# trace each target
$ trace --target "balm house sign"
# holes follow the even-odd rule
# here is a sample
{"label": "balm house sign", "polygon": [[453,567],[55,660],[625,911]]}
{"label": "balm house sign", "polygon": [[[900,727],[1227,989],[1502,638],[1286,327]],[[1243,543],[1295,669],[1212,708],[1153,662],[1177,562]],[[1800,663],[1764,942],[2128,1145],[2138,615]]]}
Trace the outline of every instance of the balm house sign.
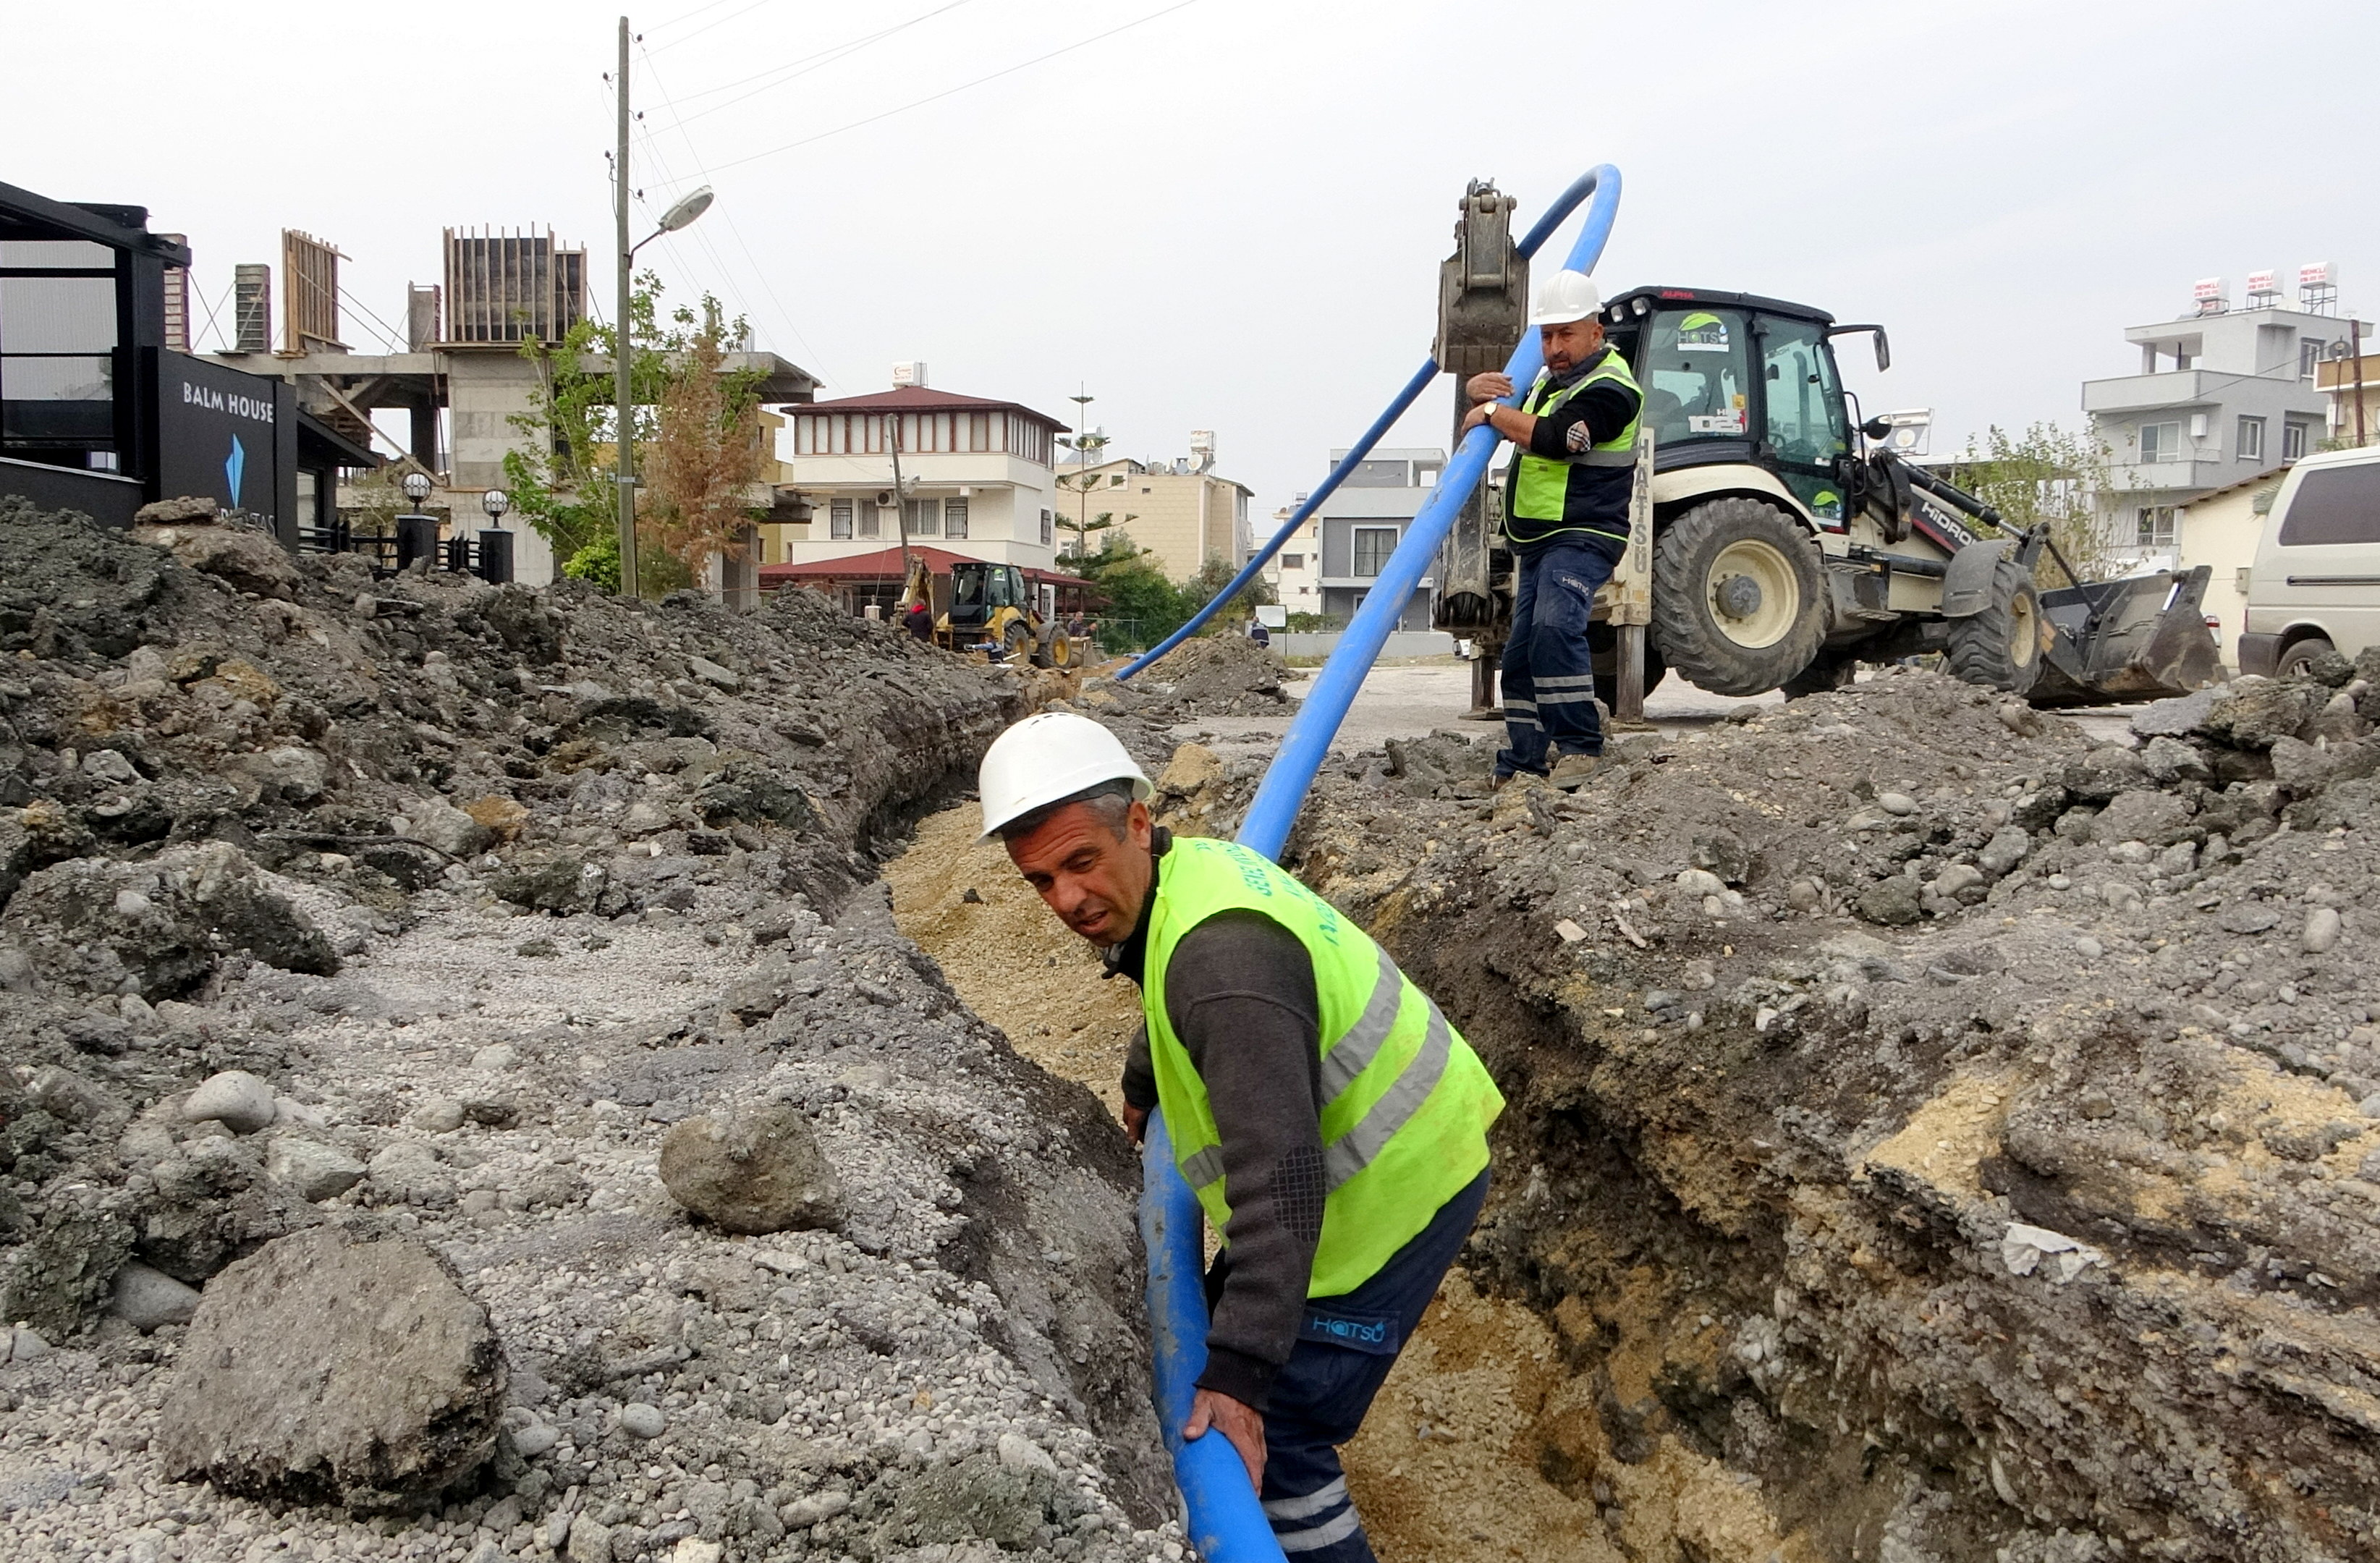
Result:
{"label": "balm house sign", "polygon": [[249,374],[168,351],[160,355],[158,412],[161,497],[212,497],[227,508],[249,511],[278,527],[279,467],[294,461],[294,407],[285,403],[289,389],[280,381]]}

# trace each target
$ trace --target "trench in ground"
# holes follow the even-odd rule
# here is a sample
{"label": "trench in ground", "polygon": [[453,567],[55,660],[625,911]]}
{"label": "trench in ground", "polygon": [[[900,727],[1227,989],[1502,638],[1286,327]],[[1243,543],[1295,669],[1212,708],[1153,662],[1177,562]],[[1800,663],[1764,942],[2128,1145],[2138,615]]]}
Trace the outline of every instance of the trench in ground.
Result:
{"label": "trench in ground", "polygon": [[[1482,1293],[1460,1266],[1450,1277],[1346,1457],[1351,1485],[1381,1563],[1598,1563],[1623,1558],[1591,1496],[1572,1496],[1546,1476],[1548,1421],[1559,1417],[1568,1382],[1552,1330],[1524,1304]],[[1139,1020],[1137,989],[1101,978],[1096,954],[1051,917],[996,845],[976,842],[978,809],[966,803],[920,819],[912,846],[884,867],[900,928],[940,963],[953,986],[976,1012],[1002,1029],[1023,1057],[1090,1087],[1113,1112],[1125,1048]]]}

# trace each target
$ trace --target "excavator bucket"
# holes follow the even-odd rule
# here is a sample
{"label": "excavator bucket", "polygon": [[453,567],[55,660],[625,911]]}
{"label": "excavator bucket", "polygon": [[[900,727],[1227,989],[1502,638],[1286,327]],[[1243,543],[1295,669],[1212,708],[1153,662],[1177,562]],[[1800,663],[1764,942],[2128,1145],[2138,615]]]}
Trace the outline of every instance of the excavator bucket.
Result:
{"label": "excavator bucket", "polygon": [[2033,705],[2046,707],[2093,705],[2176,697],[2217,682],[2221,676],[2218,648],[2204,621],[2203,598],[2211,572],[2206,565],[2178,573],[2168,572],[2041,591],[2039,599],[2051,637],[2041,673],[2027,697]]}

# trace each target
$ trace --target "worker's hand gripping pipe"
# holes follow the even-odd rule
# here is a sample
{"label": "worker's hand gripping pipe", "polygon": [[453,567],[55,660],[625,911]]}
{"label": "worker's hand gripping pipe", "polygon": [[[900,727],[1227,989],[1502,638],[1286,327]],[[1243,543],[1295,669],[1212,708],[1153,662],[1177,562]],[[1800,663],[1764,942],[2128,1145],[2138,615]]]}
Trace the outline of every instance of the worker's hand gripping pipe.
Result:
{"label": "worker's hand gripping pipe", "polygon": [[[1428,357],[1322,482],[1229,583],[1204,605],[1181,628],[1114,674],[1119,681],[1131,678],[1197,632],[1213,616],[1232,601],[1357,466],[1439,374],[1439,367],[1435,357]],[[1601,231],[1607,236],[1621,185],[1617,169],[1601,164],[1567,188],[1516,246],[1524,260],[1530,259],[1581,201],[1592,195],[1603,196],[1588,218],[1589,233],[1597,231],[1597,212],[1602,213]]]}
{"label": "worker's hand gripping pipe", "polygon": [[[1148,1259],[1147,1305],[1152,1331],[1157,1412],[1187,1508],[1191,1541],[1205,1563],[1282,1563],[1283,1557],[1234,1448],[1217,1431],[1185,1442],[1181,1436],[1206,1359],[1208,1316],[1202,1282],[1203,1212],[1177,1169],[1161,1112],[1152,1111],[1146,1124],[1140,1220]],[[1484,427],[1470,433],[1327,664],[1269,769],[1239,840],[1277,859],[1304,797],[1354,695],[1463,503],[1483,475],[1498,442]],[[1231,599],[1377,442],[1437,373],[1436,360],[1429,360],[1324,483],[1240,575],[1182,630],[1119,674],[1126,677],[1170,649]],[[1524,237],[1518,248],[1531,257],[1582,200],[1594,199],[1566,268],[1591,273],[1609,236],[1621,190],[1619,171],[1600,164],[1569,188]],[[1515,387],[1527,387],[1542,364],[1537,340],[1526,334],[1507,368]]]}
{"label": "worker's hand gripping pipe", "polygon": [[[1481,425],[1465,436],[1430,498],[1411,525],[1302,703],[1250,808],[1238,841],[1269,857],[1278,859],[1304,800],[1353,699],[1435,557],[1458,513],[1483,477],[1500,442],[1492,430]],[[1572,189],[1594,198],[1564,268],[1591,273],[1608,239],[1621,190],[1620,172],[1609,164],[1596,167]],[[1505,371],[1521,396],[1543,367],[1537,334],[1525,333]],[[1541,241],[1550,224],[1543,219],[1529,237]]]}
{"label": "worker's hand gripping pipe", "polygon": [[1203,1563],[1281,1563],[1283,1557],[1236,1448],[1217,1430],[1185,1442],[1180,1434],[1191,1412],[1196,1379],[1205,1367],[1208,1317],[1202,1282],[1203,1215],[1196,1197],[1180,1176],[1161,1111],[1152,1111],[1146,1123],[1140,1222],[1148,1260],[1147,1300],[1152,1335],[1156,1411],[1187,1508],[1190,1539]]}

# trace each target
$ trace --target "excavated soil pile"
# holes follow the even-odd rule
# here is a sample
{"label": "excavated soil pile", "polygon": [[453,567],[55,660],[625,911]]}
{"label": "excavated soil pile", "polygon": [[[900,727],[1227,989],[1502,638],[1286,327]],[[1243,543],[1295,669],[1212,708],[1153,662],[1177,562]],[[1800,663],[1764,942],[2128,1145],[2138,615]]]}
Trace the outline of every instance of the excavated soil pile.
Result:
{"label": "excavated soil pile", "polygon": [[[2380,991],[2368,941],[2380,920],[2380,846],[2366,833],[2380,784],[2380,666],[2332,661],[2316,682],[2243,681],[2140,713],[2135,745],[2092,744],[2071,726],[1934,675],[1899,671],[1672,744],[1641,740],[1572,796],[1523,782],[1479,804],[1358,762],[1329,773],[1291,850],[1293,866],[1379,935],[1490,1060],[1512,1104],[1499,1131],[1500,1180],[1469,1260],[1475,1283],[1542,1316],[1561,1371],[1506,1447],[1595,1511],[1624,1556],[1650,1559],[2341,1559],[2380,1548]],[[1219,772],[1202,806],[1228,824],[1245,790]],[[1452,738],[1432,766],[1455,779],[1488,764]]]}
{"label": "excavated soil pile", "polygon": [[654,606],[425,575],[376,583],[352,559],[290,559],[260,536],[202,522],[117,533],[12,506],[0,519],[0,1555],[119,1558],[782,1559],[1160,1558],[1181,1555],[1148,1393],[1129,1146],[1090,1094],[1024,1063],[892,926],[873,873],[880,845],[969,780],[983,745],[1045,692],[1003,671],[970,667],[796,591],[738,618],[689,593]]}
{"label": "excavated soil pile", "polygon": [[1123,710],[1158,720],[1177,721],[1200,717],[1283,715],[1293,709],[1281,685],[1285,664],[1271,651],[1237,634],[1224,633],[1193,637],[1124,685],[1110,681],[1096,685],[1089,700],[1094,709],[1113,703]]}

